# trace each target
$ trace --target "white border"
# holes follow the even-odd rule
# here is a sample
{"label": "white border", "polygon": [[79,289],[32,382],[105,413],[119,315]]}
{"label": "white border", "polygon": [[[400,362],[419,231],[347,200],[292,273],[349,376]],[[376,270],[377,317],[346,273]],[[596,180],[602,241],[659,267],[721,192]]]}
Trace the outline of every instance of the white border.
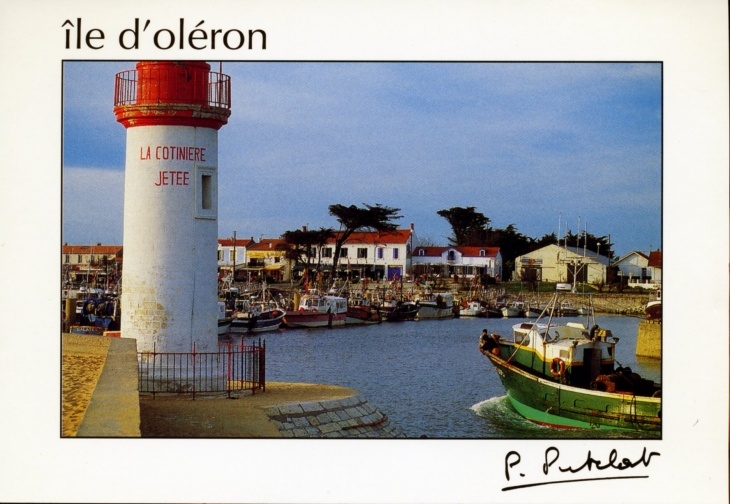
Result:
{"label": "white border", "polygon": [[[3,75],[0,88],[4,164],[0,172],[0,203],[3,216],[0,241],[0,379],[0,403],[3,407],[0,501],[85,501],[448,502],[581,502],[590,501],[673,502],[726,502],[728,493],[728,60],[727,3],[720,1],[451,1],[364,1],[130,2],[122,3],[36,0],[22,3],[3,2],[0,18]],[[61,60],[66,59],[156,59],[303,60],[656,61],[664,62],[664,323],[665,429],[662,442],[623,442],[615,446],[634,459],[643,445],[662,454],[648,468],[649,479],[544,487],[504,493],[504,455],[513,449],[536,461],[553,441],[276,442],[249,440],[224,441],[86,440],[59,439],[58,267],[61,205],[60,166]],[[137,17],[173,27],[182,16],[190,27],[204,18],[206,28],[266,29],[268,50],[233,54],[222,51],[154,50],[149,45],[133,52],[117,49],[115,36]],[[109,42],[102,50],[64,50],[63,21],[82,17],[86,27],[103,28]],[[558,443],[566,457],[609,451],[615,445],[604,442]]]}

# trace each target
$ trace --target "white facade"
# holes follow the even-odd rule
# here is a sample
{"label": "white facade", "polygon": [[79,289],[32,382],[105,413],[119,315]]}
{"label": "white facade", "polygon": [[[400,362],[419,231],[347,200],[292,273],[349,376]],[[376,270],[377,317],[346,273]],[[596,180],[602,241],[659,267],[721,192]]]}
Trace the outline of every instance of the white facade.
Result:
{"label": "white facade", "polygon": [[488,275],[494,278],[502,278],[502,260],[501,253],[497,247],[452,247],[419,247],[414,250],[413,261],[414,267],[420,267],[419,270],[429,266],[440,269],[444,275],[455,275],[470,277],[478,275]]}
{"label": "white facade", "polygon": [[[418,246],[418,240],[412,228],[408,229],[401,229],[390,232],[357,232],[352,234],[342,247],[341,256],[338,262],[339,267],[353,271],[360,271],[363,275],[376,277],[378,279],[393,279],[397,277],[401,278],[410,273],[411,265],[411,248]],[[335,247],[334,239],[321,249],[321,257],[317,256],[312,259],[312,263],[316,264],[320,261],[323,266],[332,266]]]}
{"label": "white facade", "polygon": [[247,256],[247,245],[251,241],[247,239],[237,239],[235,247],[233,246],[232,239],[218,239],[217,267],[232,270],[234,263],[237,269],[246,265],[248,261]]}
{"label": "white facade", "polygon": [[[214,351],[217,347],[217,265],[216,260],[217,228],[217,129],[188,126],[154,126],[127,127],[124,216],[124,268],[121,329],[123,336],[137,338],[138,351],[191,352],[195,343],[196,351]],[[192,148],[194,155],[185,160],[172,153],[171,147]]]}
{"label": "white facade", "polygon": [[637,251],[633,251],[619,259],[615,264],[618,269],[618,275],[621,277],[631,279],[643,279],[647,277],[648,272],[647,268],[649,259],[645,254]]}
{"label": "white facade", "polygon": [[580,282],[594,284],[606,281],[606,271],[610,260],[604,256],[597,255],[589,251],[584,255],[583,250],[572,247],[560,247],[553,244],[544,247],[524,255],[515,258],[515,279],[531,280],[532,279],[547,282],[569,282],[575,277]]}

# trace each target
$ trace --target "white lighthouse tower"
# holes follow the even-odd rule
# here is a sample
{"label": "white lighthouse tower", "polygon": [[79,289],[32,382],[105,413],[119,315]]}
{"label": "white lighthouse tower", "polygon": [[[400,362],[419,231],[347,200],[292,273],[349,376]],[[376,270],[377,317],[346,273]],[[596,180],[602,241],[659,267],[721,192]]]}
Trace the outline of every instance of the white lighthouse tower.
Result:
{"label": "white lighthouse tower", "polygon": [[217,132],[227,121],[230,114],[230,77],[212,71],[206,62],[147,61],[137,63],[136,69],[119,73],[116,77],[114,113],[117,121],[124,125],[127,135],[125,174],[122,305],[121,330],[123,337],[136,338],[138,351],[176,352],[213,351],[217,350],[217,173],[218,169]]}

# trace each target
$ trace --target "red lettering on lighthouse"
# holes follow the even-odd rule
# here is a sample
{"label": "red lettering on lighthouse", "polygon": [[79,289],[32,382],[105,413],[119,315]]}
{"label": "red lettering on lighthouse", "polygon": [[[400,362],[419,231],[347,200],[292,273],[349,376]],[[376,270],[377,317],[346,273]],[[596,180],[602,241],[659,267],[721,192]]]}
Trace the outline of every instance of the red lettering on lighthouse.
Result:
{"label": "red lettering on lighthouse", "polygon": [[149,146],[148,146],[145,154],[143,150],[145,148],[141,147],[140,148],[140,160],[147,160],[151,158],[151,151]]}
{"label": "red lettering on lighthouse", "polygon": [[158,181],[153,185],[158,186],[177,185],[184,186],[189,186],[189,172],[185,171],[160,171]]}

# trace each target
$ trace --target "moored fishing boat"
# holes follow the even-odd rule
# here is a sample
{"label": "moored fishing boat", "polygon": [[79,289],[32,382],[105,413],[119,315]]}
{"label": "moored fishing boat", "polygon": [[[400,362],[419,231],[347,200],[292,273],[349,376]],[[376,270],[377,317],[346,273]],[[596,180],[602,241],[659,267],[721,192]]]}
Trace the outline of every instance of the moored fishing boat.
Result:
{"label": "moored fishing boat", "polygon": [[661,388],[659,384],[641,377],[629,368],[615,367],[615,345],[619,342],[609,330],[593,325],[589,332],[581,323],[551,324],[551,318],[547,323],[525,322],[513,326],[513,338],[509,340],[496,334],[483,333],[479,345],[480,350],[493,364],[506,390],[510,402],[521,415],[534,422],[555,427],[574,428],[621,429],[653,431],[661,431]]}
{"label": "moored fishing boat", "polygon": [[529,302],[524,304],[524,317],[529,318],[538,318],[541,314],[543,310],[535,303]]}
{"label": "moored fishing boat", "polygon": [[459,315],[463,317],[487,317],[486,308],[478,301],[473,300],[471,301],[461,301],[460,306]]}
{"label": "moored fishing boat", "polygon": [[447,292],[435,293],[428,292],[419,296],[417,300],[420,305],[417,317],[419,320],[424,319],[431,319],[450,318],[454,316],[454,310],[453,295]]}
{"label": "moored fishing boat", "polygon": [[300,299],[296,310],[286,310],[284,317],[284,325],[291,328],[300,327],[310,328],[319,327],[328,327],[341,326],[345,324],[347,311],[347,298],[334,295],[322,295],[315,292],[303,295]]}
{"label": "moored fishing boat", "polygon": [[233,317],[227,316],[226,302],[222,301],[218,301],[218,324],[217,335],[223,335],[227,333],[229,329],[233,319]]}
{"label": "moored fishing boat", "polygon": [[578,308],[575,308],[570,301],[564,301],[556,308],[555,314],[559,317],[578,317]]}
{"label": "moored fishing boat", "polygon": [[513,301],[508,303],[504,306],[501,309],[503,317],[514,318],[523,316],[523,303],[520,301]]}
{"label": "moored fishing boat", "polygon": [[411,321],[415,320],[419,312],[420,306],[417,302],[409,301],[400,301],[390,300],[382,303],[378,308],[378,310],[385,321],[390,322]]}
{"label": "moored fishing boat", "polygon": [[359,295],[358,297],[352,298],[348,301],[348,307],[346,313],[345,325],[363,325],[380,323],[382,320],[380,313],[371,306],[370,300]]}
{"label": "moored fishing boat", "polygon": [[645,312],[647,320],[652,320],[661,321],[662,317],[662,307],[661,292],[660,290],[656,292],[655,298],[647,302],[647,304],[645,307]]}
{"label": "moored fishing boat", "polygon": [[238,300],[236,303],[236,310],[228,330],[229,332],[238,334],[245,333],[255,333],[276,330],[282,325],[285,311],[273,302],[252,302],[248,300]]}

